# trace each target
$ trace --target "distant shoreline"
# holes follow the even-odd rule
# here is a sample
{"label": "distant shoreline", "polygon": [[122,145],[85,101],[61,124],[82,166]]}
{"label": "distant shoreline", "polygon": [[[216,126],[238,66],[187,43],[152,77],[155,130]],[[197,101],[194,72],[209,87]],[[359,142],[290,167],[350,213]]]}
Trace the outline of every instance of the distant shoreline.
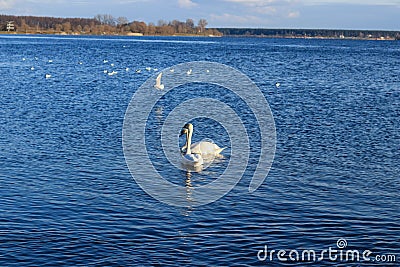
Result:
{"label": "distant shoreline", "polygon": [[[238,35],[230,34],[219,36],[208,35],[192,34],[180,34],[166,35],[158,34],[154,35],[136,34],[96,34],[74,33],[65,33],[43,32],[16,32],[0,31],[0,35],[46,35],[69,36],[114,36],[137,37],[207,37],[211,38],[216,37],[244,38],[262,38],[275,39],[273,38],[282,39],[318,39],[325,40],[323,39],[332,40],[360,40],[383,41],[395,41],[400,39],[393,36],[388,35],[360,37],[339,35],[341,36],[312,36],[306,35],[302,36],[294,35],[262,35],[264,34],[256,35],[247,34]],[[389,31],[378,31],[384,33],[392,33]],[[219,30],[223,28],[218,28]]]}
{"label": "distant shoreline", "polygon": [[70,18],[48,17],[28,16],[0,15],[0,34],[41,34],[64,35],[113,36],[180,36],[203,37],[242,37],[308,39],[343,39],[366,40],[400,40],[400,30],[355,30],[333,29],[281,29],[277,28],[273,29],[263,28],[231,28],[207,27],[208,23],[205,19],[200,19],[196,25],[192,18],[185,21],[174,20],[170,21],[159,20],[157,24],[140,21],[135,21],[129,22],[127,18],[123,17],[116,18],[108,14],[99,14],[92,18]]}

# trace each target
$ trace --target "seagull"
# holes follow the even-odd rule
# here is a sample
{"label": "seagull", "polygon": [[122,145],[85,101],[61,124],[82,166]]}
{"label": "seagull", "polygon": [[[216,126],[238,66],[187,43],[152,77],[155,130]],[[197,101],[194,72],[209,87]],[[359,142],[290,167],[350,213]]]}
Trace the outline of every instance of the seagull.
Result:
{"label": "seagull", "polygon": [[139,73],[141,73],[141,71],[142,70],[138,69],[134,72]]}
{"label": "seagull", "polygon": [[164,88],[164,84],[161,83],[162,73],[162,72],[157,76],[156,81],[156,85],[155,83],[154,87],[159,90],[163,90]]}
{"label": "seagull", "polygon": [[131,69],[128,67],[125,69],[126,71],[127,72]]}
{"label": "seagull", "polygon": [[153,71],[158,71],[158,69],[157,68],[153,68]]}
{"label": "seagull", "polygon": [[210,72],[207,68],[206,72],[209,73]]}
{"label": "seagull", "polygon": [[35,68],[33,67],[29,68],[33,71]]}
{"label": "seagull", "polygon": [[187,75],[191,75],[192,73],[192,69],[191,69],[187,71]]}
{"label": "seagull", "polygon": [[52,60],[48,60],[49,63],[52,63],[54,61]]}
{"label": "seagull", "polygon": [[113,63],[109,64],[113,67],[116,65]]}
{"label": "seagull", "polygon": [[117,71],[111,71],[113,72],[109,72],[108,75],[111,76],[112,76],[118,73]]}
{"label": "seagull", "polygon": [[103,60],[103,63],[108,63],[108,60]]}
{"label": "seagull", "polygon": [[152,69],[149,67],[144,68],[148,71],[150,71]]}
{"label": "seagull", "polygon": [[105,70],[104,69],[103,73],[107,73],[109,71]]}
{"label": "seagull", "polygon": [[170,69],[170,72],[173,73],[174,71],[174,69]]}
{"label": "seagull", "polygon": [[278,82],[275,83],[276,88],[279,88],[281,84]]}
{"label": "seagull", "polygon": [[50,74],[46,74],[45,77],[47,79],[51,78],[51,75]]}

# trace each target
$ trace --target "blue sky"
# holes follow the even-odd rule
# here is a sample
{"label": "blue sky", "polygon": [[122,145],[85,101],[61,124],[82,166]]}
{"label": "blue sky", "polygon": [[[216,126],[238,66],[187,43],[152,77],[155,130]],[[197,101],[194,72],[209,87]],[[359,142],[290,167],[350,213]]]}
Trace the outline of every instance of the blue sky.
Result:
{"label": "blue sky", "polygon": [[160,19],[169,21],[175,19],[184,21],[188,18],[192,18],[196,21],[201,18],[205,18],[209,23],[209,27],[245,27],[268,28],[303,28],[360,29],[400,30],[400,0],[278,0],[149,0],[0,0],[0,14],[69,17],[80,17],[91,18],[98,14],[109,14],[115,17],[127,17],[129,21],[138,20],[157,23]]}

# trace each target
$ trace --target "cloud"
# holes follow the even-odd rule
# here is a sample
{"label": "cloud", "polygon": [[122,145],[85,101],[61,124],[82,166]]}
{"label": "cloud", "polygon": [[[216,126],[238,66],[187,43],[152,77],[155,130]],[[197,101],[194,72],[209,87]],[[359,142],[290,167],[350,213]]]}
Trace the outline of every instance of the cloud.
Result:
{"label": "cloud", "polygon": [[197,6],[197,4],[193,2],[191,1],[193,0],[178,0],[178,4],[180,7],[187,8],[191,8]]}
{"label": "cloud", "polygon": [[266,21],[260,18],[260,17],[249,15],[236,15],[225,13],[221,15],[211,14],[209,19],[217,23],[221,23],[235,25],[241,24],[244,25],[253,24],[262,22]]}
{"label": "cloud", "polygon": [[0,0],[0,11],[4,10],[8,10],[12,8],[14,5],[15,1],[13,0]]}
{"label": "cloud", "polygon": [[278,11],[277,10],[275,7],[269,6],[266,6],[262,7],[257,7],[254,11],[261,14],[270,15],[274,14]]}
{"label": "cloud", "polygon": [[225,2],[232,2],[246,4],[252,5],[255,4],[267,4],[272,2],[276,2],[278,0],[225,0]]}
{"label": "cloud", "polygon": [[379,1],[373,0],[303,0],[301,4],[308,5],[313,5],[334,4],[340,4],[359,5],[388,5],[399,6],[399,0],[383,0]]}
{"label": "cloud", "polygon": [[298,18],[300,16],[300,12],[296,11],[291,11],[293,12],[289,12],[287,16],[289,18]]}

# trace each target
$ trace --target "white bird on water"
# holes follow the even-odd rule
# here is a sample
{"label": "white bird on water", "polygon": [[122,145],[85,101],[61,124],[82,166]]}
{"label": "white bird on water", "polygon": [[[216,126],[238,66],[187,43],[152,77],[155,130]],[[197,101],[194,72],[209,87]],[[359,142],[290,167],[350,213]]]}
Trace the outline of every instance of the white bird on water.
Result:
{"label": "white bird on water", "polygon": [[156,79],[156,83],[155,83],[154,87],[159,90],[163,90],[164,88],[164,84],[161,83],[162,73],[163,72],[159,73]]}
{"label": "white bird on water", "polygon": [[[190,145],[190,149],[192,153],[193,153],[202,155],[204,158],[215,157],[223,158],[223,154],[219,154],[226,148],[221,148],[216,144],[212,142],[206,141],[201,141],[193,144],[189,144],[187,141],[185,144],[181,149],[181,152],[186,152]],[[186,130],[193,132],[193,125],[190,123],[186,123],[182,129],[181,133]]]}
{"label": "white bird on water", "polygon": [[45,77],[47,79],[51,78],[51,75],[50,74],[46,74]]}
{"label": "white bird on water", "polygon": [[281,84],[279,83],[281,82],[276,82],[275,84],[276,88],[279,88]]}
{"label": "white bird on water", "polygon": [[195,167],[202,165],[204,162],[202,156],[199,154],[192,153],[191,148],[191,141],[193,130],[193,126],[190,124],[188,124],[188,127],[181,130],[181,132],[180,136],[184,134],[186,135],[186,142],[188,145],[188,147],[185,154],[184,154],[182,158],[182,162],[183,164],[188,166]]}
{"label": "white bird on water", "polygon": [[190,69],[187,71],[187,75],[191,75],[192,73],[192,69]]}

